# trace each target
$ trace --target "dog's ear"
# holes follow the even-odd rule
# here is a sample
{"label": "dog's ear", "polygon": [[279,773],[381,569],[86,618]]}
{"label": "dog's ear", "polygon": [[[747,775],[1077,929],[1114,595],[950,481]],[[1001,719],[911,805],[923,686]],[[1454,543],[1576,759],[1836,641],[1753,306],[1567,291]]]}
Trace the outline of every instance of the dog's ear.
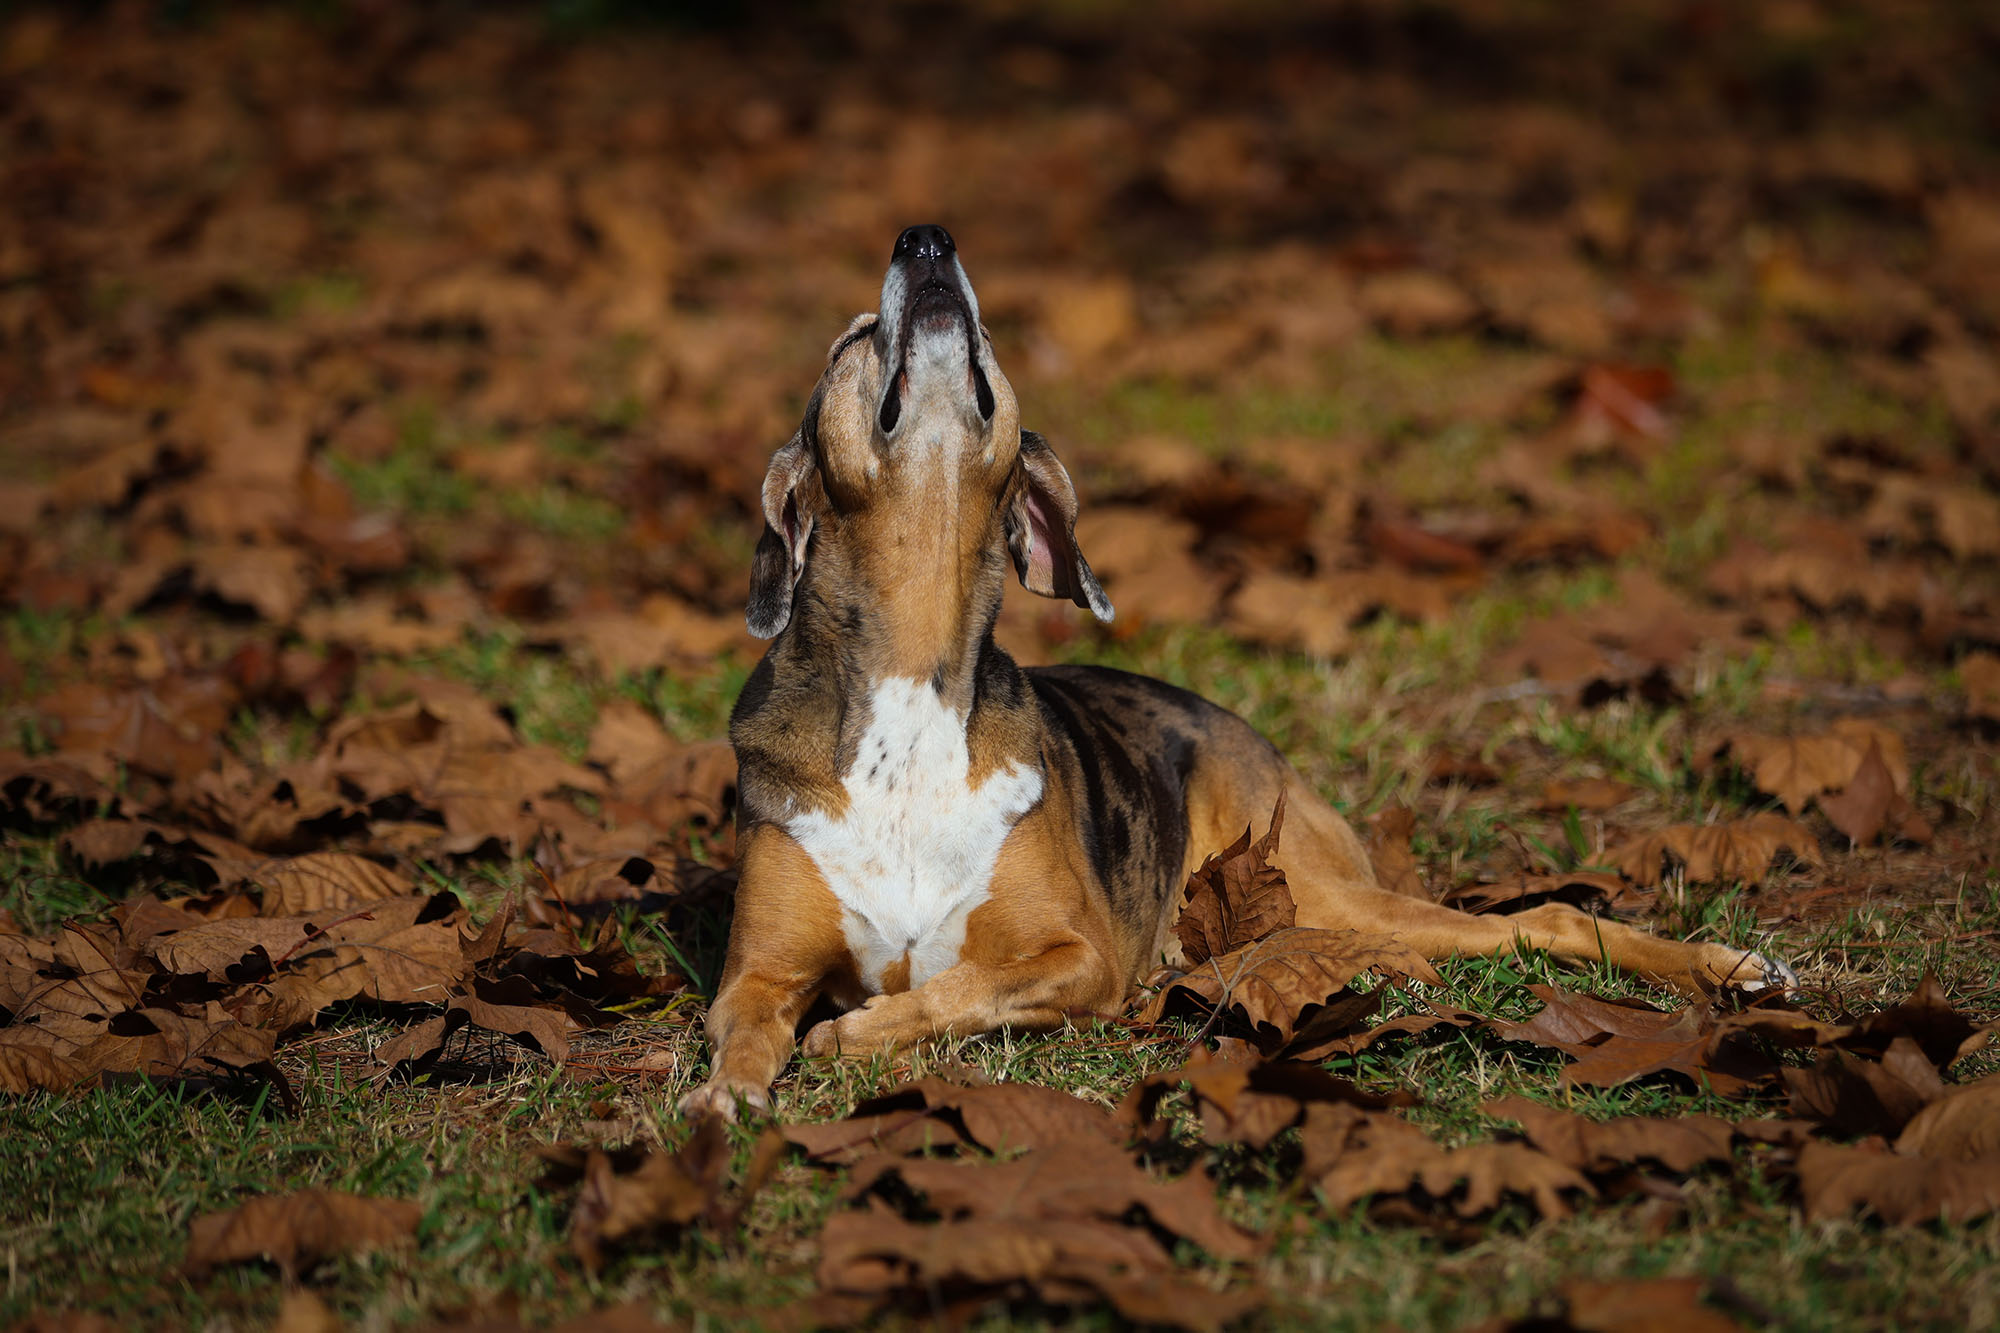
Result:
{"label": "dog's ear", "polygon": [[804,568],[808,544],[814,527],[819,485],[816,464],[802,434],[797,434],[772,457],[762,490],[762,503],[766,524],[753,556],[747,616],[748,630],[759,638],[774,638],[789,623],[797,582]]}
{"label": "dog's ear", "polygon": [[1074,488],[1064,466],[1037,432],[1022,430],[1019,455],[1009,485],[1004,513],[1007,543],[1022,586],[1041,596],[1066,599],[1091,610],[1100,621],[1110,622],[1114,610],[1076,542],[1074,529],[1079,508]]}

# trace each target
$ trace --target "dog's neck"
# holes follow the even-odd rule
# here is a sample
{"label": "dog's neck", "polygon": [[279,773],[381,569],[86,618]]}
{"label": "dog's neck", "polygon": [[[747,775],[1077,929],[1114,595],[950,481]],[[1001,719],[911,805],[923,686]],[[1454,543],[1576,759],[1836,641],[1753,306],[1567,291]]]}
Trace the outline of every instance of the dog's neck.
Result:
{"label": "dog's neck", "polygon": [[938,503],[922,514],[882,510],[823,522],[813,533],[813,551],[796,593],[791,619],[759,670],[770,670],[770,687],[797,702],[778,736],[740,708],[732,733],[747,768],[769,761],[785,767],[793,799],[838,804],[838,780],[852,769],[878,699],[918,686],[950,712],[969,739],[975,774],[1014,759],[1036,762],[1020,743],[1021,730],[1004,716],[1024,702],[1017,669],[992,638],[1009,566],[1000,519],[988,503],[965,514]]}

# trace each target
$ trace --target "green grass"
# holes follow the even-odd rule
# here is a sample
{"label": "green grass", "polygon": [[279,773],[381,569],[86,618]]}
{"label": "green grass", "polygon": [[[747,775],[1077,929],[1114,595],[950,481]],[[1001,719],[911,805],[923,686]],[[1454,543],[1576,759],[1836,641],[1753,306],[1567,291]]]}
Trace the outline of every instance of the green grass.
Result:
{"label": "green grass", "polygon": [[[293,1118],[262,1102],[138,1085],[0,1101],[0,1326],[40,1307],[84,1304],[122,1318],[198,1327],[266,1324],[283,1294],[276,1272],[249,1265],[194,1281],[177,1272],[190,1219],[257,1193],[323,1186],[416,1199],[425,1217],[412,1247],[323,1265],[309,1284],[355,1326],[406,1327],[448,1313],[517,1307],[535,1324],[634,1298],[709,1327],[783,1326],[813,1289],[814,1235],[836,1206],[837,1177],[788,1163],[754,1207],[744,1238],[683,1235],[629,1248],[593,1275],[567,1257],[567,1192],[542,1188],[535,1144],[593,1138],[674,1145],[686,1132],[673,1107],[706,1073],[694,995],[580,1039],[568,1069],[496,1040],[470,1037],[428,1081],[383,1085],[367,1052],[396,1026],[364,1011],[342,1013],[279,1054],[304,1103]],[[1085,630],[1055,655],[1156,674],[1237,710],[1277,742],[1320,790],[1355,817],[1400,800],[1419,814],[1414,846],[1434,889],[1527,865],[1588,866],[1619,832],[1747,814],[1771,803],[1731,772],[1689,775],[1697,740],[1715,727],[1815,728],[1905,669],[1865,622],[1810,619],[1740,655],[1704,651],[1689,670],[1690,699],[1667,708],[1620,700],[1589,711],[1547,694],[1493,690],[1487,663],[1539,616],[1590,609],[1615,593],[1617,569],[1591,564],[1498,572],[1439,625],[1371,622],[1339,662],[1253,648],[1212,627],[1155,627],[1124,641]],[[1730,1170],[1698,1174],[1675,1203],[1604,1198],[1564,1221],[1539,1223],[1516,1205],[1470,1231],[1388,1225],[1359,1210],[1332,1215],[1298,1183],[1294,1137],[1262,1153],[1200,1148],[1188,1117],[1176,1123],[1176,1166],[1213,1173],[1228,1213],[1275,1238],[1253,1275],[1272,1295],[1252,1329],[1443,1328],[1543,1312],[1568,1277],[1707,1275],[1748,1325],[1826,1329],[1980,1327],[2000,1321],[2000,1224],[1902,1229],[1802,1222],[1783,1176],[1747,1149]],[[1160,382],[1036,391],[1036,413],[1070,454],[1153,431],[1221,452],[1269,435],[1362,433],[1388,446],[1366,466],[1368,482],[1415,509],[1479,503],[1478,464],[1511,434],[1548,428],[1546,415],[1495,419],[1483,403],[1533,358],[1466,337],[1409,343],[1369,336],[1328,361],[1326,382],[1304,391],[1243,382],[1194,389]],[[1795,882],[1781,870],[1752,885],[1665,885],[1654,928],[1774,952],[1801,967],[1822,1010],[1894,1001],[1930,970],[1969,1008],[2000,1007],[2000,874],[1842,849],[1810,812],[1829,848],[1821,883],[1855,886],[1823,912],[1778,913]],[[1674,367],[1691,402],[1677,441],[1646,469],[1591,473],[1662,524],[1634,561],[1693,588],[1710,559],[1773,512],[1771,496],[1714,481],[1734,433],[1764,426],[1896,435],[1933,448],[1937,421],[1841,377],[1828,352],[1793,346],[1771,377],[1779,398],[1734,401],[1728,389],[1764,366],[1762,342],[1694,339]],[[1561,1054],[1443,1027],[1328,1063],[1368,1088],[1422,1094],[1415,1118],[1453,1144],[1495,1132],[1480,1103],[1513,1094],[1595,1115],[1782,1115],[1780,1099],[1726,1100],[1666,1078],[1564,1092]],[[405,664],[471,685],[513,717],[522,737],[579,757],[601,709],[616,697],[640,701],[683,740],[720,736],[751,663],[603,679],[502,625]],[[828,1119],[905,1077],[940,1069],[1054,1085],[1110,1106],[1135,1078],[1180,1063],[1191,1031],[1109,1025],[1047,1036],[988,1035],[890,1061],[795,1064],[776,1088],[781,1118]],[[609,498],[563,483],[510,492],[462,477],[449,461],[479,433],[421,404],[406,407],[395,449],[378,461],[335,460],[361,504],[400,512],[421,537],[493,516],[578,552],[615,545],[626,516]],[[145,859],[87,875],[62,854],[54,828],[17,825],[0,837],[0,905],[35,932],[102,912],[131,889],[175,891],[172,865]],[[1600,967],[1562,968],[1533,953],[1447,962],[1433,997],[1494,1016],[1526,1017],[1535,982],[1671,1004],[1669,995]],[[1918,803],[1974,838],[1994,817],[1990,767],[1965,735],[1920,715],[1910,719]],[[101,619],[13,610],[0,624],[25,697],[85,671]],[[712,986],[727,935],[716,911],[666,919],[619,910],[618,934],[651,971],[681,966]],[[426,885],[456,890],[481,921],[543,873],[520,861],[412,865]],[[242,711],[229,732],[236,753],[264,765],[310,754],[325,720]],[[1610,817],[1530,810],[1547,778],[1589,773],[1631,782],[1640,792]],[[1440,746],[1480,755],[1503,771],[1493,788],[1426,787],[1419,762]],[[599,424],[551,431],[540,443],[565,466],[596,467],[620,425],[614,401]],[[973,1327],[1115,1328],[1110,1316],[1010,1306],[980,1312]],[[305,314],[349,299],[337,281],[281,291],[278,306]],[[721,528],[698,539],[722,568],[747,563],[749,535]],[[40,744],[30,712],[14,710],[19,743]],[[1186,1261],[1218,1283],[1231,1275],[1193,1253]],[[607,384],[630,348],[600,357]],[[1395,992],[1385,1017],[1414,1003]]]}

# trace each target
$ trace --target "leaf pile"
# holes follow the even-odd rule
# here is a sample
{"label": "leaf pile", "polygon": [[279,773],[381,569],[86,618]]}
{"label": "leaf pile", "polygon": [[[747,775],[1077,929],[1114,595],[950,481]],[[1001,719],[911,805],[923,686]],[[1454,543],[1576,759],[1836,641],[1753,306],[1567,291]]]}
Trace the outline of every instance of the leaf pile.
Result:
{"label": "leaf pile", "polygon": [[[464,908],[452,893],[415,894],[390,871],[347,854],[319,853],[276,864],[270,872],[271,889],[165,902],[145,896],[126,901],[103,923],[72,922],[50,939],[0,931],[0,1092],[66,1088],[116,1074],[203,1081],[254,1079],[270,1082],[289,1106],[297,1099],[272,1058],[281,1041],[311,1027],[329,1006],[366,1004],[391,1017],[438,1005],[445,1011],[383,1044],[377,1059],[427,1068],[450,1033],[468,1025],[509,1036],[559,1062],[568,1054],[570,1032],[616,1020],[602,1005],[671,994],[686,984],[677,976],[643,976],[606,926],[588,947],[569,932],[522,927],[509,908],[474,935]],[[289,913],[303,890],[323,903],[316,911]]]}

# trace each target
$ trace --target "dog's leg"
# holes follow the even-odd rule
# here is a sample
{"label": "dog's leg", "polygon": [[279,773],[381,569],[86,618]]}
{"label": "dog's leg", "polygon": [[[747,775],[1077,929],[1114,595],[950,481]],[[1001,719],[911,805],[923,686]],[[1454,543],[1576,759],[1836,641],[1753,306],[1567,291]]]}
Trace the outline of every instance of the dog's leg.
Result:
{"label": "dog's leg", "polygon": [[1796,985],[1796,976],[1783,963],[1730,946],[1664,938],[1560,904],[1549,904],[1512,915],[1473,915],[1377,888],[1360,845],[1344,821],[1294,773],[1286,779],[1287,809],[1275,863],[1285,871],[1297,908],[1299,926],[1358,930],[1394,935],[1432,960],[1486,954],[1524,944],[1577,963],[1601,961],[1698,998],[1724,987],[1749,992]]}
{"label": "dog's leg", "polygon": [[741,1109],[769,1110],[769,1087],[791,1053],[797,1022],[831,975],[847,964],[846,944],[841,931],[839,905],[806,854],[783,832],[766,824],[750,833],[742,850],[735,910],[725,971],[705,1023],[712,1055],[709,1080],[682,1100],[683,1114],[715,1113],[733,1119]]}
{"label": "dog's leg", "polygon": [[1045,1032],[1062,1026],[1072,1014],[1088,1011],[1111,1012],[1121,997],[1115,965],[1081,935],[1071,935],[1030,954],[1001,962],[965,961],[944,970],[913,990],[871,997],[863,1006],[813,1027],[800,1047],[806,1056],[889,1054],[935,1037],[975,1035],[1004,1028]]}
{"label": "dog's leg", "polygon": [[[1011,834],[993,874],[989,898],[968,915],[960,959],[909,991],[872,997],[864,1005],[808,1031],[800,1049],[807,1055],[862,1055],[903,1049],[936,1036],[964,1037],[1005,1028],[1039,1032],[1061,1027],[1073,1014],[1115,1012],[1131,982],[1118,963],[1109,917],[1094,905],[1085,887],[1083,850],[1043,811],[1026,819]],[[1052,789],[1060,793],[1060,776],[1051,776]]]}

